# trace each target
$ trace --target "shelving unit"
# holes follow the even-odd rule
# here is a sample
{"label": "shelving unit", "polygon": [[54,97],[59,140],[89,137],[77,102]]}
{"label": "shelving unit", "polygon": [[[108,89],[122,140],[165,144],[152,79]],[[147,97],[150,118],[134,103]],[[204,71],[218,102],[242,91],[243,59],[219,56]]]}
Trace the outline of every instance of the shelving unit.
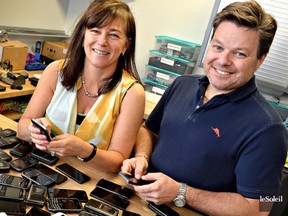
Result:
{"label": "shelving unit", "polygon": [[162,95],[171,83],[179,76],[186,74],[191,74],[198,57],[201,45],[194,43],[170,37],[166,36],[155,36],[155,45],[153,50],[149,50],[149,60],[146,66],[146,78],[142,78],[145,85],[145,90],[159,95]]}

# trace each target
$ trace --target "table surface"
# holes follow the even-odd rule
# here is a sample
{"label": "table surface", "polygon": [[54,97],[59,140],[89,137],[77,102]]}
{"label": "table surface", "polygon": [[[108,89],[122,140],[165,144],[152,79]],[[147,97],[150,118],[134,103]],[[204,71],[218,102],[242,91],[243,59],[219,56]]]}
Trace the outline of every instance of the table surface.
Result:
{"label": "table surface", "polygon": [[[72,189],[78,189],[85,190],[90,199],[90,193],[95,187],[98,181],[103,178],[121,185],[123,186],[130,187],[126,183],[118,174],[112,173],[107,172],[95,169],[92,164],[88,163],[84,163],[80,161],[75,157],[63,157],[58,161],[56,165],[50,167],[55,170],[55,166],[63,163],[67,163],[71,165],[77,169],[91,177],[91,180],[83,184],[80,184],[68,178],[68,180],[58,185],[54,186],[55,188]],[[142,216],[146,216],[155,215],[147,206],[147,204],[145,200],[135,194],[130,198],[130,204],[127,208],[128,211],[136,212],[142,215]],[[2,129],[9,128],[17,130],[17,122],[14,121],[0,114],[0,126]],[[181,215],[187,215],[191,216],[196,215],[200,215],[194,212],[187,208],[180,208],[176,207],[171,203],[168,205],[175,210]],[[11,169],[9,173],[10,174],[16,175],[20,176],[22,174]],[[10,149],[5,149],[5,151],[9,153]],[[27,212],[31,207],[27,205]],[[79,215],[75,214],[67,213],[67,215]],[[43,208],[47,211],[46,207]],[[120,210],[120,215],[122,215]]]}

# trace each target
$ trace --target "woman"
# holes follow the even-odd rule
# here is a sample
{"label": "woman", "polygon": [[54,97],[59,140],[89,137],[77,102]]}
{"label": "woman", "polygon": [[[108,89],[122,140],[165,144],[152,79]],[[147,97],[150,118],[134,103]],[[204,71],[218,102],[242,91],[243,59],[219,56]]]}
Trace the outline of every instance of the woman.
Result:
{"label": "woman", "polygon": [[[142,122],[145,100],[145,94],[135,66],[135,48],[136,30],[134,18],[127,4],[116,0],[99,0],[91,3],[75,27],[66,59],[53,62],[44,70],[33,95],[18,125],[18,137],[27,140],[31,139],[38,149],[51,152],[51,154],[59,156],[76,156],[83,161],[94,163],[96,168],[105,168],[105,170],[114,172],[118,171],[123,160],[129,157],[136,139],[136,135]],[[50,143],[42,133],[30,123],[33,117],[46,127],[49,132],[53,131],[57,134]]]}

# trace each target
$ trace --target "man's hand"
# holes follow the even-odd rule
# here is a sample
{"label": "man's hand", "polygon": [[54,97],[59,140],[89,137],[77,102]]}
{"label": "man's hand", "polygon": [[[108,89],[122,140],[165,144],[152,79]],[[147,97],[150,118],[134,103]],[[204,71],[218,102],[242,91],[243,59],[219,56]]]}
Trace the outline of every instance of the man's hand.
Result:
{"label": "man's hand", "polygon": [[171,202],[177,195],[179,190],[180,184],[180,183],[174,180],[168,176],[162,173],[149,173],[146,175],[142,176],[142,179],[146,181],[150,181],[154,183],[141,186],[133,186],[135,191],[142,197],[146,200],[151,201],[158,205],[161,204]]}
{"label": "man's hand", "polygon": [[134,175],[136,179],[141,179],[142,176],[146,174],[148,166],[148,161],[144,158],[146,157],[138,156],[140,157],[136,157],[129,159],[127,159],[123,161],[123,166],[122,164],[121,171],[124,173],[126,173]]}

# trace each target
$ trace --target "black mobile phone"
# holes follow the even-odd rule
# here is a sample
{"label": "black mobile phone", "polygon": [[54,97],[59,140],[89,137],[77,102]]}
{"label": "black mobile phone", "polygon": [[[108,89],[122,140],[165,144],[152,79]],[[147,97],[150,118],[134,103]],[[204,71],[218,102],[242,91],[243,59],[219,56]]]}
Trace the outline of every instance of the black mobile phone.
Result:
{"label": "black mobile phone", "polygon": [[125,210],[128,206],[130,203],[130,201],[121,197],[101,188],[97,187],[92,191],[91,190],[90,196],[95,198],[116,208],[118,208],[122,210]]}
{"label": "black mobile phone", "polygon": [[38,207],[34,206],[27,212],[28,213],[24,216],[49,216],[51,215],[50,212],[44,210]]}
{"label": "black mobile phone", "polygon": [[45,135],[48,141],[51,141],[51,137],[47,130],[45,126],[44,126],[39,122],[35,119],[31,119],[32,124],[36,127],[40,129],[40,132]]}
{"label": "black mobile phone", "polygon": [[0,205],[0,212],[4,212],[8,215],[16,215],[25,216],[26,212],[26,206],[25,202],[11,201],[5,200],[1,200]]}
{"label": "black mobile phone", "polygon": [[24,171],[24,170],[32,167],[36,165],[39,161],[29,156],[25,156],[23,157],[17,158],[9,162],[9,163],[11,167],[12,168],[17,171],[20,172]]}
{"label": "black mobile phone", "polygon": [[38,171],[42,173],[50,178],[56,182],[56,184],[60,184],[66,181],[68,178],[60,173],[49,167],[41,163],[40,163],[36,165],[35,166],[34,168]]}
{"label": "black mobile phone", "polygon": [[48,198],[75,198],[79,200],[81,202],[86,202],[88,201],[88,197],[86,191],[82,190],[78,190],[58,188],[50,187],[52,188],[48,188]]}
{"label": "black mobile phone", "polygon": [[97,184],[96,186],[115,194],[124,198],[124,199],[128,199],[134,194],[134,190],[128,188],[115,183],[107,180],[105,179],[100,179]]}
{"label": "black mobile phone", "polygon": [[25,178],[20,176],[16,176],[9,174],[1,174],[0,177],[0,185],[6,185],[18,188],[21,188],[27,190],[29,189],[31,185],[31,181]]}
{"label": "black mobile phone", "polygon": [[158,215],[163,216],[180,216],[180,214],[168,206],[164,204],[158,205],[156,205],[156,204],[152,202],[148,202],[148,208],[149,208]]}
{"label": "black mobile phone", "polygon": [[10,171],[10,167],[9,162],[5,161],[1,161],[0,159],[0,173],[6,173]]}
{"label": "black mobile phone", "polygon": [[0,148],[4,149],[11,148],[22,142],[22,140],[15,136],[11,136],[9,137],[4,137],[0,138]]}
{"label": "black mobile phone", "polygon": [[53,165],[57,163],[59,159],[58,157],[54,156],[53,156],[48,152],[43,151],[39,149],[36,149],[32,151],[31,156],[40,161],[48,165]]}
{"label": "black mobile phone", "polygon": [[23,140],[15,146],[10,150],[10,154],[16,157],[22,157],[26,155],[31,152],[32,148],[32,144],[31,146],[30,143],[27,142]]}
{"label": "black mobile phone", "polygon": [[122,216],[141,216],[141,215],[135,212],[131,212],[131,211],[124,210],[122,213]]}
{"label": "black mobile phone", "polygon": [[47,188],[46,186],[40,185],[32,184],[29,191],[26,202],[28,204],[40,206],[44,206],[45,202],[46,202]]}
{"label": "black mobile phone", "polygon": [[109,216],[117,216],[119,212],[118,210],[104,203],[94,199],[89,199],[87,203],[86,203],[84,207],[86,211],[90,212],[91,213],[99,213],[100,215]]}
{"label": "black mobile phone", "polygon": [[87,211],[83,210],[79,213],[79,216],[98,216],[98,214],[96,215],[95,213],[91,213]]}
{"label": "black mobile phone", "polygon": [[9,186],[4,185],[0,185],[0,200],[10,200],[19,201],[23,201],[25,196],[25,190],[20,188],[17,188]]}
{"label": "black mobile phone", "polygon": [[12,160],[12,158],[9,154],[4,151],[5,150],[0,149],[0,161],[7,161],[8,162]]}
{"label": "black mobile phone", "polygon": [[82,211],[82,206],[81,202],[77,199],[73,198],[48,198],[46,204],[48,210],[52,212],[67,212],[74,213],[78,212],[78,213]]}
{"label": "black mobile phone", "polygon": [[30,168],[23,171],[22,171],[21,175],[25,178],[29,179],[30,180],[34,183],[38,185],[49,186],[51,186],[55,184],[55,181],[49,177],[40,172],[34,168]]}
{"label": "black mobile phone", "polygon": [[0,129],[0,138],[5,137],[16,136],[17,132],[9,128],[5,128],[7,129]]}
{"label": "black mobile phone", "polygon": [[84,183],[90,180],[90,177],[87,175],[78,170],[70,165],[66,163],[62,163],[64,164],[57,165],[56,168],[58,170],[64,174],[65,175],[69,177],[80,184]]}
{"label": "black mobile phone", "polygon": [[136,179],[133,175],[124,173],[120,171],[119,174],[127,183],[135,185],[144,185],[149,184],[155,182],[153,181],[147,181],[140,179]]}

